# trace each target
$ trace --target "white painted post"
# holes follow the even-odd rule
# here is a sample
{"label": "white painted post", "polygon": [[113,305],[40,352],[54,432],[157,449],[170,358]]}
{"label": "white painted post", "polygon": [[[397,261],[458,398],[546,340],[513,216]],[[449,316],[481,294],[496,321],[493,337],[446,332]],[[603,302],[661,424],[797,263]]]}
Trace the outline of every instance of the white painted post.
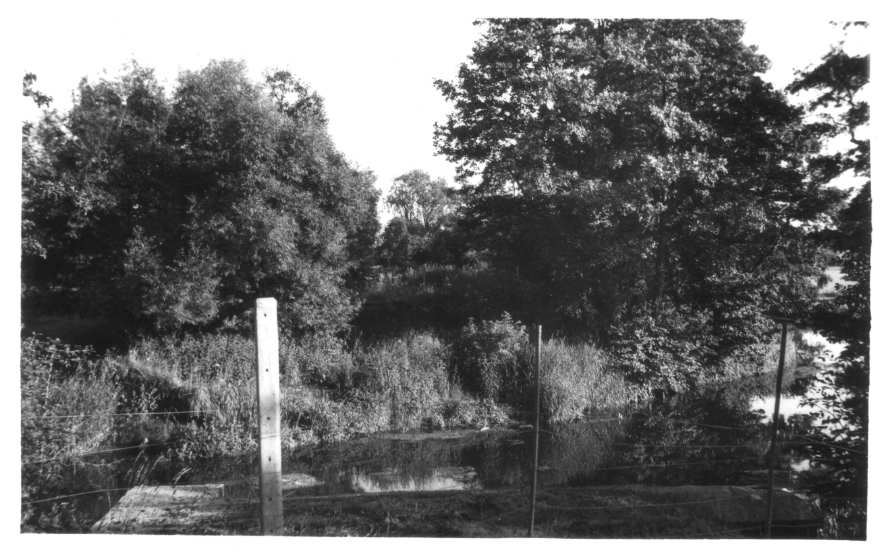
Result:
{"label": "white painted post", "polygon": [[275,298],[258,298],[256,302],[257,399],[259,422],[261,525],[263,534],[268,535],[280,534],[283,524],[283,516],[281,484],[280,396],[279,383],[279,349],[277,319],[277,304]]}
{"label": "white painted post", "polygon": [[537,325],[537,340],[535,370],[535,410],[533,462],[531,488],[531,502],[530,519],[528,531],[528,536],[533,538],[535,522],[535,504],[537,493],[539,454],[540,412],[540,404],[541,386],[540,382],[541,362],[542,332],[542,325]]}

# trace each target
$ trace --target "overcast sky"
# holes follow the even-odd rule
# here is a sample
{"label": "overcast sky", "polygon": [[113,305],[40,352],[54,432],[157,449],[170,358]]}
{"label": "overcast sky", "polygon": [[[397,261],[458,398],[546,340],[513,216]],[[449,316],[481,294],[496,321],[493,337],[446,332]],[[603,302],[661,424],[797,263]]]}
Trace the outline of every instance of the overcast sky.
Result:
{"label": "overcast sky", "polygon": [[432,141],[433,123],[443,121],[449,107],[432,83],[436,78],[453,79],[481,30],[471,22],[478,17],[495,14],[596,16],[676,16],[711,15],[741,17],[748,20],[748,39],[773,61],[773,68],[766,76],[782,88],[791,80],[793,71],[818,60],[839,36],[826,14],[810,19],[788,19],[777,12],[720,13],[637,8],[620,13],[600,13],[594,3],[567,3],[562,13],[550,6],[543,13],[512,2],[499,12],[496,3],[469,4],[470,8],[421,10],[409,4],[372,4],[332,2],[309,9],[297,3],[242,2],[213,4],[157,1],[137,4],[73,2],[58,4],[47,10],[45,2],[33,3],[31,17],[39,23],[40,34],[30,34],[17,53],[22,69],[37,74],[37,88],[54,97],[57,108],[69,108],[72,91],[82,77],[114,76],[129,59],[154,69],[169,92],[179,71],[202,68],[210,59],[243,59],[256,80],[271,68],[287,68],[319,92],[325,100],[331,134],[338,148],[354,163],[377,174],[376,186],[384,192],[395,177],[416,167],[453,182],[454,166],[435,154]]}

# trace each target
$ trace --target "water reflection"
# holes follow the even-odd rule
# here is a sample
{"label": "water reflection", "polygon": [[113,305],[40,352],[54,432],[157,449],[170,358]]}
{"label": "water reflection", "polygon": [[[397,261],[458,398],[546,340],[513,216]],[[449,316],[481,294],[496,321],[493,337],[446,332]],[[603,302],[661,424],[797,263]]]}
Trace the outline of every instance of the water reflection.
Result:
{"label": "water reflection", "polygon": [[[664,485],[765,485],[770,432],[766,391],[773,388],[773,374],[763,374],[687,395],[667,398],[632,412],[547,427],[540,434],[540,486],[567,486],[629,484]],[[531,431],[515,428],[504,430],[375,435],[337,444],[311,446],[299,450],[284,460],[284,473],[307,475],[312,485],[292,487],[289,494],[364,493],[520,488],[529,487],[533,454]],[[790,440],[790,431],[810,423],[804,410],[795,410],[795,398],[782,400],[783,412],[791,414],[781,451],[777,485],[791,485],[797,474],[811,466],[803,447],[796,447]]]}
{"label": "water reflection", "polygon": [[[806,402],[805,398],[795,395],[781,394],[780,413],[783,418],[787,418],[798,415],[808,415],[814,413],[816,410],[814,406]],[[749,404],[750,410],[762,413],[760,421],[763,423],[770,423],[773,418],[773,412],[775,400],[775,394],[764,397],[753,397]]]}
{"label": "water reflection", "polygon": [[477,472],[472,467],[439,467],[432,470],[430,475],[421,477],[407,474],[395,469],[390,469],[378,472],[366,473],[353,472],[350,481],[351,487],[356,491],[366,493],[397,492],[412,491],[443,491],[480,489]]}

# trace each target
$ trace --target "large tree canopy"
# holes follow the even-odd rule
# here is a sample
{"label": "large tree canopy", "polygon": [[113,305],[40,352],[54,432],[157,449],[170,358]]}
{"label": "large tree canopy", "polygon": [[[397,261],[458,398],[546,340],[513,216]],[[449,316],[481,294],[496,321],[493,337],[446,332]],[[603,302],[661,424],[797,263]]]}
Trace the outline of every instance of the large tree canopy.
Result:
{"label": "large tree canopy", "polygon": [[495,264],[510,266],[537,285],[538,320],[584,321],[601,330],[602,337],[639,345],[638,328],[686,331],[698,358],[717,359],[760,339],[771,325],[762,312],[794,310],[813,296],[813,281],[821,269],[821,251],[809,238],[809,230],[825,222],[840,195],[804,177],[804,153],[818,145],[802,122],[803,113],[759,77],[769,62],[742,42],[743,24],[733,20],[507,20],[485,21],[487,28],[454,82],[438,81],[438,87],[455,107],[445,124],[436,129],[438,149],[459,164],[462,177],[475,183],[469,219],[478,245]]}
{"label": "large tree canopy", "polygon": [[322,100],[286,72],[274,73],[261,85],[248,80],[244,64],[226,61],[181,74],[172,96],[166,96],[150,70],[135,65],[119,79],[80,83],[73,108],[65,115],[50,113],[23,141],[23,293],[26,306],[67,310],[108,316],[123,311],[126,322],[171,329],[242,321],[253,297],[276,296],[287,328],[296,331],[339,329],[348,321],[356,306],[354,291],[370,261],[377,225],[372,174],[353,169],[329,140]]}

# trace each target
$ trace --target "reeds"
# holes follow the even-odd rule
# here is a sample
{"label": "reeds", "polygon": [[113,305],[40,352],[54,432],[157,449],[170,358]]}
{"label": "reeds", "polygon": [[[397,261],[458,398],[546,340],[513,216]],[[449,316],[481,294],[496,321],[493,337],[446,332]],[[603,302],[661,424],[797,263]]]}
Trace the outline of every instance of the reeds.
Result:
{"label": "reeds", "polygon": [[[110,352],[100,356],[89,348],[73,348],[55,340],[33,337],[22,340],[22,474],[24,491],[23,528],[81,530],[85,522],[71,522],[77,501],[70,502],[66,516],[47,514],[61,508],[48,503],[31,506],[30,499],[119,486],[121,482],[160,480],[215,458],[241,456],[256,451],[255,346],[249,337],[221,333],[173,338],[149,338],[134,343],[126,354]],[[282,443],[287,450],[312,442],[333,442],[382,431],[409,431],[494,426],[527,409],[533,357],[524,332],[510,319],[476,324],[453,346],[428,332],[414,332],[350,347],[332,336],[315,336],[298,341],[281,337]],[[571,421],[593,410],[617,408],[628,401],[628,385],[608,369],[607,357],[594,346],[551,340],[543,348],[543,418],[549,422]]]}

